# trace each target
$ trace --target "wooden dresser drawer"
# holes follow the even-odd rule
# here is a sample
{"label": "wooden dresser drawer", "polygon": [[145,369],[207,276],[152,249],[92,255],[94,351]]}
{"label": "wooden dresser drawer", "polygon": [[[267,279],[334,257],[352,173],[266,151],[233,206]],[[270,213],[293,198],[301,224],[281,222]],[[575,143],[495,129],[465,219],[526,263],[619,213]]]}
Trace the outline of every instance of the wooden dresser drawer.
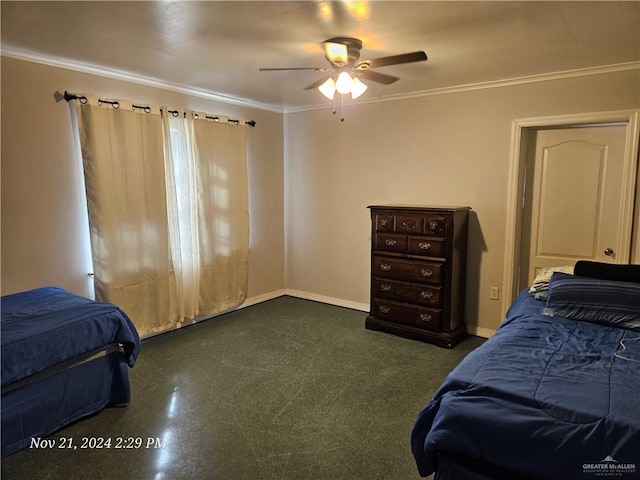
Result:
{"label": "wooden dresser drawer", "polygon": [[428,237],[408,235],[388,234],[384,234],[376,234],[374,242],[374,250],[383,252],[406,253],[410,255],[437,257],[445,257],[445,239]]}
{"label": "wooden dresser drawer", "polygon": [[373,263],[373,272],[376,277],[404,280],[411,282],[415,282],[435,284],[440,284],[442,281],[442,276],[443,264],[432,262],[415,261],[385,257],[375,256]]}
{"label": "wooden dresser drawer", "polygon": [[392,214],[381,213],[377,213],[374,220],[375,230],[382,232],[394,232],[394,224],[395,216]]}
{"label": "wooden dresser drawer", "polygon": [[445,257],[445,241],[442,239],[427,237],[412,236],[408,238],[408,246],[407,253],[410,255],[417,255],[435,257]]}
{"label": "wooden dresser drawer", "polygon": [[446,217],[442,216],[426,216],[425,219],[425,225],[424,234],[432,236],[445,236],[446,230]]}
{"label": "wooden dresser drawer", "polygon": [[375,279],[373,292],[376,297],[394,300],[409,303],[439,307],[441,303],[441,287],[407,283],[384,279]]}
{"label": "wooden dresser drawer", "polygon": [[422,234],[424,230],[424,215],[396,215],[395,220],[395,231],[401,233]]}
{"label": "wooden dresser drawer", "polygon": [[391,234],[376,234],[375,239],[375,249],[382,251],[398,253],[406,253],[407,249],[407,236],[403,235]]}
{"label": "wooden dresser drawer", "polygon": [[396,302],[375,300],[373,303],[373,310],[371,313],[382,320],[395,322],[436,332],[441,331],[441,310],[410,305]]}

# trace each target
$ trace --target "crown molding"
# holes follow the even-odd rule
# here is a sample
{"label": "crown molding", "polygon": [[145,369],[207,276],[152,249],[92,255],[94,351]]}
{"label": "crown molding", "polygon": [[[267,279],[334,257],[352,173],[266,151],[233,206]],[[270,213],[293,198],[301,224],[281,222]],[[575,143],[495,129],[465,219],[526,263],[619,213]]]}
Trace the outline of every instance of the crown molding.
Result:
{"label": "crown molding", "polygon": [[[384,95],[368,99],[361,98],[353,102],[349,102],[349,105],[360,104],[367,104],[423,97],[440,95],[512,86],[556,80],[611,73],[633,70],[640,70],[640,62],[628,62],[624,63],[578,69],[542,74],[533,75],[493,81],[483,82],[431,89],[402,94]],[[284,108],[284,114],[290,113],[333,108],[333,105],[324,104],[305,107]]]}
{"label": "crown molding", "polygon": [[[47,56],[24,50],[17,49],[3,45],[1,55],[7,57],[104,77],[137,84],[163,89],[229,104],[284,114],[333,108],[332,104],[320,104],[298,107],[283,107],[265,104],[242,98],[225,95],[180,84],[174,84],[158,79],[139,75],[128,72],[51,56]],[[628,62],[624,63],[577,69],[498,80],[423,90],[404,94],[383,95],[373,98],[365,99],[361,98],[357,101],[349,104],[366,104],[464,92],[503,87],[571,78],[635,70],[640,70],[640,62]]]}
{"label": "crown molding", "polygon": [[146,86],[162,89],[224,103],[278,113],[284,113],[284,109],[271,105],[264,104],[250,100],[199,89],[185,85],[172,83],[159,79],[139,75],[129,72],[61,58],[42,55],[29,51],[3,46],[1,56],[6,57],[89,74]]}

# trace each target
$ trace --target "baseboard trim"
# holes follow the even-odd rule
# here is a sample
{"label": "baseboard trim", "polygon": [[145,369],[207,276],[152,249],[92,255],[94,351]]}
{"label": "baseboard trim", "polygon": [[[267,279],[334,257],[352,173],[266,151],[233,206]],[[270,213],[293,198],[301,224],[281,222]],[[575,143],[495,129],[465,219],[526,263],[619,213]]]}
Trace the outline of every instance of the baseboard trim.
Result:
{"label": "baseboard trim", "polygon": [[473,325],[467,325],[467,332],[472,335],[484,338],[488,338],[492,337],[495,332],[495,330],[490,329]]}
{"label": "baseboard trim", "polygon": [[241,309],[267,301],[280,297],[285,295],[285,289],[280,289],[274,291],[254,296],[246,299],[242,304],[234,309]]}
{"label": "baseboard trim", "polygon": [[365,312],[369,312],[369,303],[363,303],[350,301],[333,297],[325,296],[308,292],[292,289],[285,289],[283,294],[298,298],[310,300],[342,307]]}
{"label": "baseboard trim", "polygon": [[[255,305],[284,296],[291,296],[297,298],[313,301],[365,312],[369,312],[371,306],[367,303],[355,302],[334,297],[326,296],[298,290],[294,289],[281,289],[261,294],[248,298],[240,305],[212,315],[197,318],[193,323],[198,323],[201,321],[211,319],[219,316],[228,313]],[[490,329],[473,325],[467,325],[467,332],[472,335],[484,338],[490,338],[495,332],[495,330]],[[156,334],[151,334],[143,337],[146,338],[167,332],[160,332]]]}
{"label": "baseboard trim", "polygon": [[[333,297],[325,296],[308,292],[292,289],[284,289],[284,295],[300,298],[352,309],[365,312],[369,312],[371,306],[367,303],[363,303],[350,301]],[[467,332],[472,335],[484,338],[488,338],[492,337],[496,330],[467,324]]]}

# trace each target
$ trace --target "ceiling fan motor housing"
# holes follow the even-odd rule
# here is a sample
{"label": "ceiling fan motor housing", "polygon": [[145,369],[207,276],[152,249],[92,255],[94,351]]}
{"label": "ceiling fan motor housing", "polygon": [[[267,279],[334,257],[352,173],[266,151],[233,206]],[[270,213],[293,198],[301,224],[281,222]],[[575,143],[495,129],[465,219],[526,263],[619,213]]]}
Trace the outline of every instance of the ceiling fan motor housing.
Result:
{"label": "ceiling fan motor housing", "polygon": [[327,59],[331,63],[336,66],[341,67],[347,65],[353,65],[359,59],[360,55],[360,51],[362,47],[362,41],[358,39],[350,37],[334,37],[324,41],[325,44],[329,43],[342,44],[347,48],[348,62],[346,65],[341,62],[336,62],[335,59],[332,59],[325,55]]}

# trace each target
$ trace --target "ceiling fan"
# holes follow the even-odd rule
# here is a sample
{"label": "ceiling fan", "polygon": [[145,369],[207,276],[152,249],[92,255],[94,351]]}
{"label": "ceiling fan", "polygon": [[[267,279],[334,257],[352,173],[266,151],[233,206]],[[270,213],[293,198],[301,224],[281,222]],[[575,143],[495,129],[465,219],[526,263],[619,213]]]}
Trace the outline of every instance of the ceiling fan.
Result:
{"label": "ceiling fan", "polygon": [[396,82],[400,78],[374,71],[370,69],[427,60],[426,52],[418,51],[366,60],[359,60],[362,41],[358,39],[349,37],[335,37],[324,41],[323,46],[325,57],[330,65],[326,67],[296,67],[274,68],[259,68],[260,71],[309,70],[320,72],[332,72],[326,76],[306,87],[305,90],[317,88],[331,100],[336,92],[343,94],[351,93],[352,98],[358,98],[368,87],[358,79],[363,79],[386,85]]}

